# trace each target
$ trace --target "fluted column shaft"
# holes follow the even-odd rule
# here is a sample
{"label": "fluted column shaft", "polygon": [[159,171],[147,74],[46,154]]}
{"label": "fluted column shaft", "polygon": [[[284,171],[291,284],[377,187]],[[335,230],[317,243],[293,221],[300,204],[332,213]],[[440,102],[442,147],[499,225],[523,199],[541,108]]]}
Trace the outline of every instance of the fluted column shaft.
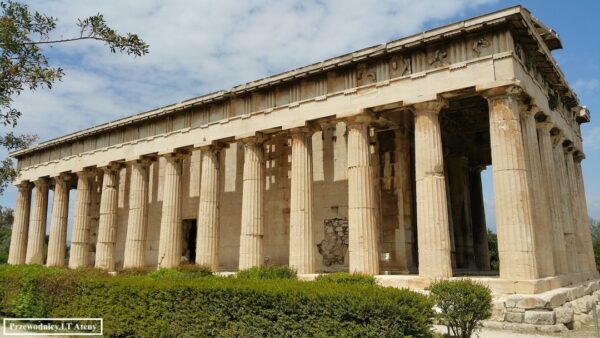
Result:
{"label": "fluted column shaft", "polygon": [[8,263],[12,265],[23,264],[25,263],[28,237],[28,230],[30,210],[31,190],[32,185],[28,182],[25,182],[18,185],[17,186],[18,191],[13,223],[9,252]]}
{"label": "fluted column shaft", "polygon": [[443,102],[431,101],[415,105],[415,163],[416,185],[419,262],[419,275],[425,277],[452,277],[450,229],[443,154],[439,113],[443,107]]}
{"label": "fluted column shaft", "polygon": [[491,270],[487,233],[484,204],[482,183],[481,176],[482,167],[478,167],[470,170],[469,178],[471,207],[471,211],[473,226],[474,247],[475,255],[475,261],[478,269],[485,271]]}
{"label": "fluted column shaft", "polygon": [[163,200],[160,232],[158,264],[159,268],[170,268],[177,267],[180,262],[182,254],[182,232],[181,199],[182,191],[181,187],[182,167],[182,154],[166,154],[166,158],[164,178]]}
{"label": "fluted column shaft", "polygon": [[240,240],[239,265],[240,270],[263,265],[263,206],[264,174],[264,157],[262,144],[252,140],[245,140],[244,145],[243,191],[242,202],[241,231]]}
{"label": "fluted column shaft", "polygon": [[553,254],[555,270],[556,274],[563,274],[568,272],[567,257],[563,226],[563,214],[561,211],[563,207],[560,198],[561,194],[559,181],[554,158],[552,141],[550,131],[553,125],[550,121],[537,123],[537,131],[539,143],[542,172],[544,178],[543,183],[547,189],[546,193],[548,206],[547,212],[551,215],[550,219],[553,248]]}
{"label": "fluted column shaft", "polygon": [[290,216],[290,235],[289,258],[289,266],[293,268],[300,274],[306,274],[315,273],[316,268],[314,239],[313,234],[312,211],[313,196],[312,189],[313,178],[312,167],[312,152],[311,135],[309,130],[292,130],[291,177]]}
{"label": "fluted column shaft", "polygon": [[348,122],[348,190],[349,252],[349,269],[351,273],[374,274],[379,274],[379,252],[378,247],[379,241],[376,214],[375,188],[373,182],[374,170],[371,162],[368,121],[363,121],[359,118]]}
{"label": "fluted column shaft", "polygon": [[581,162],[584,156],[580,155],[574,158],[575,162],[574,164],[578,196],[578,202],[580,206],[580,224],[582,236],[584,240],[584,253],[586,258],[588,270],[592,271],[597,275],[597,270],[590,229],[589,224],[589,217],[586,199]]}
{"label": "fluted column shaft", "polygon": [[144,159],[131,162],[130,186],[129,193],[129,209],[123,268],[143,268],[145,265],[145,251],[147,231],[148,192],[148,167],[150,161]]}
{"label": "fluted column shaft", "polygon": [[96,246],[96,254],[95,267],[101,269],[111,271],[115,271],[115,252],[118,221],[117,219],[118,203],[118,166],[110,166],[103,168],[103,180],[101,197],[97,245]]}
{"label": "fluted column shaft", "polygon": [[90,209],[92,188],[91,187],[91,178],[92,174],[89,172],[77,172],[78,179],[77,184],[77,188],[73,222],[73,231],[71,241],[69,264],[69,268],[87,267],[89,262],[90,242],[90,218],[89,213]]}
{"label": "fluted column shaft", "polygon": [[568,272],[575,272],[579,271],[574,224],[574,214],[572,208],[572,204],[569,185],[569,181],[567,177],[566,159],[563,145],[564,137],[560,134],[553,135],[553,146],[554,160],[557,176],[557,187],[560,192],[560,198],[561,208],[559,209],[563,217],[561,218],[565,244],[567,261]]}
{"label": "fluted column shaft", "polygon": [[546,185],[541,166],[540,149],[538,140],[536,124],[534,116],[535,110],[521,111],[521,124],[526,162],[525,163],[528,176],[528,187],[530,191],[533,214],[535,247],[539,269],[540,277],[555,276],[553,256],[552,224],[548,216],[549,205],[548,204],[548,194],[546,191]]}
{"label": "fluted column shaft", "polygon": [[490,136],[493,170],[494,195],[496,211],[496,222],[500,263],[500,279],[527,280],[539,278],[540,274],[535,248],[533,212],[533,202],[529,185],[523,137],[524,137],[520,122],[518,98],[518,91],[512,88],[507,93],[488,96],[490,123]]}
{"label": "fluted column shaft", "polygon": [[47,218],[48,197],[49,183],[47,179],[40,179],[34,182],[35,186],[33,197],[33,204],[32,208],[27,246],[26,261],[27,264],[44,264],[43,259],[46,230]]}
{"label": "fluted column shaft", "polygon": [[[582,226],[583,220],[580,199],[579,200],[578,184],[576,176],[573,154],[573,147],[569,147],[565,149],[565,159],[568,185],[571,204],[573,227],[576,245],[574,249],[577,253],[578,271],[580,272],[589,270],[589,260],[586,254],[585,235],[585,231]],[[589,220],[587,227],[589,227]]]}
{"label": "fluted column shaft", "polygon": [[70,177],[62,174],[54,179],[55,183],[54,194],[49,241],[48,247],[47,266],[57,266],[61,267],[65,265],[66,244],[67,232],[68,211],[69,199],[69,187],[68,185]]}
{"label": "fluted column shaft", "polygon": [[219,264],[219,229],[220,225],[219,214],[219,194],[220,148],[217,146],[209,146],[201,149],[201,182],[199,199],[197,239],[196,244],[196,265],[209,267],[213,271],[217,271]]}

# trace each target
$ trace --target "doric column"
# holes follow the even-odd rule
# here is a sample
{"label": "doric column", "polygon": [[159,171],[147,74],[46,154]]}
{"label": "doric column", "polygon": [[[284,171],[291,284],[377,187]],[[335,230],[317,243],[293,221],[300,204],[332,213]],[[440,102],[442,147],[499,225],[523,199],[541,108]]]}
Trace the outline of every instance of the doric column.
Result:
{"label": "doric column", "polygon": [[475,259],[476,265],[479,270],[487,271],[491,270],[489,252],[485,214],[482,183],[481,176],[482,166],[471,168],[469,180],[470,191],[471,213],[473,228]]}
{"label": "doric column", "polygon": [[308,129],[302,128],[292,130],[291,135],[291,168],[290,223],[289,267],[294,268],[299,274],[306,274],[315,273],[316,264],[315,257],[315,248],[313,236],[312,209],[313,198],[312,189],[313,180],[312,167],[312,155],[311,134]]}
{"label": "doric column", "polygon": [[28,238],[27,246],[26,261],[27,264],[44,264],[43,259],[46,230],[47,216],[49,181],[44,178],[43,179],[39,179],[34,182],[35,186]]}
{"label": "doric column", "polygon": [[559,180],[557,176],[557,171],[554,159],[553,148],[550,132],[553,126],[552,122],[547,121],[537,123],[537,132],[539,143],[542,172],[544,179],[543,184],[547,189],[546,193],[548,201],[548,207],[547,211],[551,217],[550,218],[553,247],[553,253],[555,272],[558,274],[563,274],[568,272],[567,258],[563,226],[563,214],[560,210],[564,207],[561,203],[561,194]]}
{"label": "doric column", "polygon": [[69,264],[69,268],[88,267],[90,247],[90,218],[89,214],[92,190],[91,177],[95,174],[88,171],[77,172],[77,188],[73,222],[73,229],[70,252]]}
{"label": "doric column", "polygon": [[540,150],[537,133],[536,124],[534,116],[538,109],[534,107],[531,109],[522,109],[521,114],[521,127],[523,135],[523,144],[525,156],[525,163],[532,206],[532,213],[534,225],[534,231],[535,249],[540,273],[540,277],[555,276],[553,256],[552,224],[548,216],[549,208],[545,180],[543,176],[541,165]]}
{"label": "doric column", "polygon": [[130,188],[129,191],[129,209],[123,268],[143,268],[145,265],[145,252],[147,228],[148,192],[148,167],[151,162],[149,159],[139,159],[131,162]]}
{"label": "doric column", "polygon": [[201,172],[198,217],[197,237],[196,244],[196,265],[209,267],[213,271],[217,271],[219,266],[219,229],[220,225],[219,212],[219,187],[220,155],[221,147],[217,145],[213,145],[201,148]]}
{"label": "doric column", "polygon": [[419,263],[419,275],[425,277],[440,278],[452,276],[451,245],[448,207],[441,134],[441,129],[439,121],[439,113],[446,103],[442,101],[431,101],[415,104],[415,161],[417,213]]}
{"label": "doric column", "polygon": [[575,272],[579,271],[574,224],[573,220],[574,216],[572,208],[569,184],[567,176],[566,159],[563,144],[565,140],[561,132],[557,129],[553,129],[552,139],[553,143],[554,162],[557,176],[557,187],[560,191],[560,200],[561,206],[559,211],[562,215],[561,219],[566,251],[568,272]]}
{"label": "doric column", "polygon": [[496,222],[500,263],[500,278],[516,280],[527,280],[540,278],[540,273],[535,248],[533,212],[533,202],[529,185],[524,144],[524,134],[521,128],[518,97],[520,90],[514,87],[510,87],[504,92],[491,92],[487,98],[489,106],[490,124],[490,136],[493,173],[494,195],[496,211]]}
{"label": "doric column", "polygon": [[112,164],[103,168],[103,180],[100,204],[100,210],[98,234],[96,249],[96,254],[95,267],[101,269],[111,271],[115,271],[115,251],[118,221],[117,217],[118,205],[118,181],[120,165],[116,164]]}
{"label": "doric column", "polygon": [[244,139],[244,153],[243,186],[241,228],[239,260],[239,268],[240,270],[263,265],[263,201],[264,179],[264,157],[262,144],[255,139]]}
{"label": "doric column", "polygon": [[407,272],[414,271],[416,267],[413,255],[413,227],[414,221],[412,208],[413,202],[411,164],[410,143],[411,135],[407,127],[408,123],[407,118],[413,118],[411,114],[405,114],[404,125],[394,131],[395,149],[395,156],[394,179],[397,200],[398,218],[398,228],[396,231],[396,258],[400,269]]}
{"label": "doric column", "polygon": [[9,252],[8,263],[12,265],[23,264],[25,263],[28,237],[28,231],[30,208],[30,204],[32,184],[29,182],[24,182],[17,185],[18,190],[17,195],[16,208],[15,208],[12,232]]}
{"label": "doric column", "polygon": [[[575,243],[576,245],[574,249],[577,253],[578,272],[587,271],[589,270],[588,262],[589,262],[586,254],[585,235],[585,231],[582,227],[582,215],[581,204],[579,198],[578,186],[575,169],[574,158],[574,149],[571,142],[569,145],[565,147],[565,158],[567,178],[570,200],[571,204],[573,228],[575,236]],[[587,227],[589,227],[589,220]]]}
{"label": "doric column", "polygon": [[575,164],[574,162],[578,196],[578,202],[580,206],[580,213],[581,231],[584,242],[584,252],[587,259],[587,265],[589,270],[594,272],[597,276],[597,270],[590,229],[589,226],[589,218],[584,185],[583,175],[581,166],[581,162],[585,157],[582,152],[577,152],[574,155]]}
{"label": "doric column", "polygon": [[65,174],[55,177],[54,180],[55,186],[52,212],[50,233],[48,247],[47,266],[57,266],[61,267],[65,265],[68,212],[69,198],[69,189],[70,175]]}
{"label": "doric column", "polygon": [[379,274],[379,252],[378,248],[379,240],[376,218],[376,208],[373,165],[370,160],[369,121],[367,117],[356,117],[347,122],[348,134],[348,153],[347,157],[348,173],[348,198],[349,244],[349,269],[351,273],[374,274]]}
{"label": "doric column", "polygon": [[162,212],[159,245],[159,249],[158,264],[159,268],[173,268],[178,266],[180,262],[182,254],[182,236],[181,197],[182,193],[181,184],[183,155],[179,153],[164,154],[166,161],[165,165]]}

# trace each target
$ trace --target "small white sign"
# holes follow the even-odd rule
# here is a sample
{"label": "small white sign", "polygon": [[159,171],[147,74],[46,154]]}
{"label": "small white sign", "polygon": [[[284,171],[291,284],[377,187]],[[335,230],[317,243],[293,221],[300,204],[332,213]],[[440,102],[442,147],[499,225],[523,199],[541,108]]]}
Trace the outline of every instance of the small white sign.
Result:
{"label": "small white sign", "polygon": [[3,318],[3,336],[52,336],[103,336],[103,318]]}

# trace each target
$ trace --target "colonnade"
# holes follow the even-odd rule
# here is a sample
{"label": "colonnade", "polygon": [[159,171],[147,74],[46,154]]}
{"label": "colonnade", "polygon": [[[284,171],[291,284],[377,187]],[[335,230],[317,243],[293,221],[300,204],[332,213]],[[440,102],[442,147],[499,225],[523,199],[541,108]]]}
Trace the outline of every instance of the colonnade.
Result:
{"label": "colonnade", "polygon": [[[581,169],[582,151],[574,146],[544,113],[524,104],[519,90],[513,87],[483,93],[489,104],[490,135],[501,279],[530,280],[573,272],[596,271],[588,224]],[[49,188],[54,186],[54,192],[47,266],[65,265],[66,230],[70,180],[76,178],[76,196],[69,268],[88,266],[90,259],[90,210],[93,172],[79,171],[19,184],[9,259],[10,264],[42,264]],[[406,106],[415,114],[414,135],[419,276],[429,278],[452,277],[451,238],[440,121],[440,113],[448,103],[441,99]],[[347,154],[349,244],[349,271],[371,274],[379,274],[379,232],[375,183],[369,136],[371,117],[361,114],[347,119]],[[149,166],[157,156],[130,159],[127,163],[112,163],[100,168],[103,176],[95,267],[114,271],[117,231],[118,171],[122,165],[130,164],[129,210],[125,243],[124,268],[144,268],[148,218]],[[311,128],[290,129],[291,144],[289,265],[302,274],[315,273],[317,265],[314,238]],[[244,153],[239,269],[264,265],[264,149],[265,135],[242,138]],[[217,270],[219,263],[219,210],[220,154],[225,144],[215,143],[202,147],[196,247],[196,263]],[[177,151],[157,155],[165,158],[163,196],[158,255],[158,267],[171,268],[180,264],[182,245],[182,162],[187,152]],[[478,232],[473,235],[480,243],[486,238],[485,219],[480,215]],[[488,257],[487,246],[475,242],[476,257]],[[468,179],[479,184],[477,191],[481,192],[480,171],[476,171]]]}

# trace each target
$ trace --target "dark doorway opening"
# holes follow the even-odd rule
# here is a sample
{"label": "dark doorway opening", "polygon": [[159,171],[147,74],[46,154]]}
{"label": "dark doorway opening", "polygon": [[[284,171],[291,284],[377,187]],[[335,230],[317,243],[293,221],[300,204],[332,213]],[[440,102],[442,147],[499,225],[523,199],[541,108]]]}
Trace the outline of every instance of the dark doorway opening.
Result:
{"label": "dark doorway opening", "polygon": [[183,256],[187,258],[188,263],[193,264],[195,263],[196,253],[196,247],[197,225],[197,219],[192,219],[190,220],[183,220]]}

